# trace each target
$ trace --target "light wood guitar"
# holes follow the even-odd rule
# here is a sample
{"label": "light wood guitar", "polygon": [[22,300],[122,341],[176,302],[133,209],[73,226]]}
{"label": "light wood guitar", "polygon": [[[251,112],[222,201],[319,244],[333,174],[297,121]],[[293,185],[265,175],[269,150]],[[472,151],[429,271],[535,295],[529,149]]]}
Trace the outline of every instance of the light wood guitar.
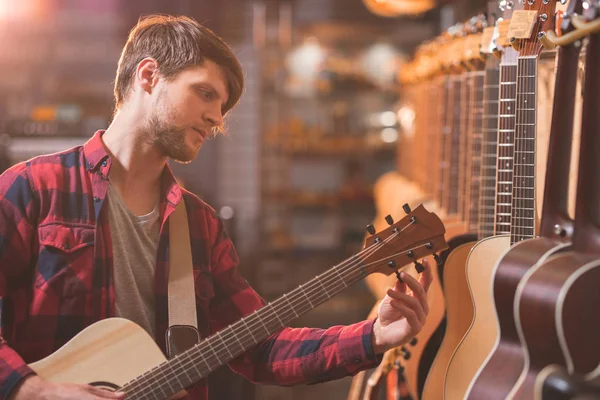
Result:
{"label": "light wood guitar", "polygon": [[[460,137],[458,152],[460,160],[459,167],[459,193],[464,193],[459,202],[459,215],[470,232],[475,233],[464,237],[462,244],[452,250],[444,262],[443,278],[444,296],[446,307],[446,326],[445,335],[429,371],[424,387],[422,398],[426,400],[440,398],[443,388],[443,378],[448,360],[469,324],[472,317],[472,308],[469,298],[464,295],[469,292],[466,285],[465,266],[467,256],[473,244],[479,220],[479,191],[481,167],[481,146],[483,130],[483,87],[485,74],[480,54],[482,33],[480,28],[479,33],[467,35],[464,39],[464,49],[461,61],[464,66],[463,71],[455,77],[457,86],[460,85],[460,97],[453,106],[461,108],[455,113],[461,116],[457,133]],[[474,32],[473,26],[468,25],[464,31]],[[480,16],[476,23],[483,25],[484,17]]]}
{"label": "light wood guitar", "polygon": [[[495,338],[495,326],[490,323],[490,317],[494,312],[493,300],[490,291],[493,270],[496,262],[510,245],[510,209],[508,205],[512,203],[512,168],[516,105],[516,83],[517,53],[509,45],[507,31],[514,8],[505,5],[501,12],[503,17],[496,26],[497,39],[495,43],[496,51],[503,51],[498,73],[498,89],[487,93],[489,101],[493,105],[493,97],[498,95],[495,109],[488,109],[488,114],[495,114],[495,118],[487,119],[486,140],[488,146],[494,150],[487,152],[486,160],[487,164],[483,174],[484,183],[491,186],[491,191],[486,185],[486,192],[482,193],[482,217],[479,229],[479,235],[484,238],[471,246],[471,250],[467,257],[465,270],[467,290],[466,294],[470,296],[469,303],[465,308],[470,311],[471,319],[458,339],[449,356],[443,376],[438,378],[442,386],[442,391],[437,393],[440,398],[462,399],[478,369],[493,346]],[[489,67],[493,67],[493,60],[489,59]],[[497,236],[488,237],[493,231]],[[518,2],[518,8],[523,6]]]}
{"label": "light wood guitar", "polygon": [[376,232],[373,226],[368,227],[369,235],[361,251],[288,293],[235,323],[203,340],[191,348],[165,361],[160,351],[143,332],[142,328],[121,319],[107,319],[90,326],[76,336],[56,352],[29,366],[43,378],[51,382],[84,383],[125,392],[129,400],[154,399],[167,399],[207,377],[213,371],[254,347],[275,332],[334,296],[372,273],[392,274],[401,267],[446,248],[444,224],[436,215],[419,206],[398,222],[389,221],[390,225],[387,229]]}

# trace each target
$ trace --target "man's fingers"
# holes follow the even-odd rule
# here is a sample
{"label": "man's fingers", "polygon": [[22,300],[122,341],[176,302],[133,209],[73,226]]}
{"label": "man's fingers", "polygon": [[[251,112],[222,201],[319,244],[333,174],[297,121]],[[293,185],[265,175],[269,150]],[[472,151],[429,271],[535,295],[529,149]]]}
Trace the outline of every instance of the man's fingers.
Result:
{"label": "man's fingers", "polygon": [[424,310],[420,301],[414,297],[407,294],[390,291],[388,291],[388,296],[392,297],[392,301],[401,303],[405,305],[409,308],[414,311],[419,320],[420,321],[424,322],[426,315]]}
{"label": "man's fingers", "polygon": [[423,259],[422,262],[424,269],[419,279],[419,281],[423,287],[425,292],[427,293],[430,287],[433,280],[433,276],[430,263],[429,263],[428,259]]}
{"label": "man's fingers", "polygon": [[412,328],[414,332],[419,332],[422,326],[421,322],[414,311],[410,308],[400,301],[396,300],[391,300],[390,303],[393,308],[401,312],[403,316],[404,316],[408,323]]}

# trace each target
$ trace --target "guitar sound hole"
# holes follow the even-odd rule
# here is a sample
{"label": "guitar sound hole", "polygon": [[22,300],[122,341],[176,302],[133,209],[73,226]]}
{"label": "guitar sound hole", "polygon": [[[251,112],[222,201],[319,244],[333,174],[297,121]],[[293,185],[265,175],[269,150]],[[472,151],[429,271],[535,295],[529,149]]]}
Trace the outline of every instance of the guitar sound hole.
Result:
{"label": "guitar sound hole", "polygon": [[120,388],[118,385],[108,382],[100,381],[96,381],[98,382],[92,382],[88,384],[90,385],[99,388],[107,390],[112,392],[116,391]]}

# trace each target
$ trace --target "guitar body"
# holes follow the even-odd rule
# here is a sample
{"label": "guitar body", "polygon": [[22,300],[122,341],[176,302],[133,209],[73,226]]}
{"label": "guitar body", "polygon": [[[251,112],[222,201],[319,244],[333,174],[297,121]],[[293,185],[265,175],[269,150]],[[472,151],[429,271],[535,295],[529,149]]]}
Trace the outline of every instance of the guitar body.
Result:
{"label": "guitar body", "polygon": [[[427,320],[421,330],[415,337],[417,343],[405,346],[411,355],[408,360],[402,358],[401,363],[404,368],[404,374],[409,391],[414,399],[418,398],[419,361],[430,338],[435,333],[444,317],[445,309],[441,280],[433,257],[427,257],[432,269],[433,280],[428,292],[428,299],[430,310]],[[411,206],[426,197],[424,193],[396,171],[387,173],[378,179],[374,189],[375,200],[377,207],[377,215],[373,223],[376,229],[382,229],[386,226],[385,215],[390,214],[396,219],[402,214],[401,205],[407,203]],[[373,293],[378,297],[383,297],[387,288],[394,285],[396,279],[395,275],[385,276],[374,274],[367,277],[366,281]],[[387,378],[389,386],[398,385],[397,371],[395,370],[388,374]],[[415,277],[419,277],[414,267],[409,267],[403,270]],[[447,227],[446,236],[452,235],[455,228],[451,228]],[[428,204],[428,209],[435,210],[434,204]],[[462,224],[454,224],[451,226],[460,226],[460,229],[464,229]]]}
{"label": "guitar body", "polygon": [[[433,281],[428,292],[428,300],[430,308],[430,312],[422,329],[416,337],[418,342],[413,346],[410,346],[411,357],[407,360],[402,360],[402,365],[404,368],[404,373],[409,391],[414,399],[420,399],[426,380],[439,348],[441,341],[437,338],[442,327],[446,312],[445,297],[441,282],[440,271],[445,270],[446,260],[440,268],[436,268],[437,265],[432,256],[427,259],[432,267]],[[457,236],[464,232],[464,223],[455,222],[450,224],[450,228],[445,224],[447,228],[446,235],[452,238],[448,241],[451,250],[456,246],[453,242]],[[451,255],[454,251],[447,250]],[[443,254],[440,258],[444,259]]]}
{"label": "guitar body", "polygon": [[50,356],[29,365],[40,377],[48,381],[58,383],[72,383],[87,384],[113,391],[136,378],[167,359],[147,332],[131,321],[121,318],[109,318],[100,321],[86,328]]}
{"label": "guitar body", "polygon": [[600,328],[600,316],[598,312],[600,301],[600,261],[597,255],[584,255],[580,253],[566,252],[552,257],[545,263],[537,267],[518,288],[515,305],[517,328],[522,339],[525,357],[525,365],[523,371],[511,393],[514,399],[534,399],[538,377],[549,366],[555,364],[565,367],[570,374],[576,374],[590,380],[600,375],[600,347],[597,343],[597,333],[596,329]]}
{"label": "guitar body", "polygon": [[423,393],[423,399],[441,399],[443,394],[443,379],[445,375],[448,361],[470,324],[473,316],[473,309],[466,282],[465,267],[468,256],[475,242],[469,242],[459,246],[450,253],[444,264],[444,295],[446,306],[447,325],[444,337],[428,375]]}
{"label": "guitar body", "polygon": [[494,272],[493,283],[493,291],[497,322],[499,326],[499,335],[495,346],[478,372],[467,395],[469,399],[505,399],[516,384],[525,366],[525,355],[522,349],[514,318],[514,299],[520,282],[539,263],[545,262],[548,257],[563,249],[562,245],[557,246],[555,241],[540,240],[536,238],[515,243],[499,262]]}
{"label": "guitar body", "polygon": [[[442,321],[445,313],[444,304],[444,296],[441,285],[436,262],[432,257],[428,257],[434,279],[427,294],[430,311],[424,325],[419,334],[415,336],[417,342],[413,345],[407,345],[406,348],[410,351],[411,355],[408,359],[402,359],[401,363],[404,368],[404,374],[409,392],[414,399],[419,399],[419,369],[420,361],[427,345],[431,337],[435,332]],[[396,379],[391,374],[389,379]],[[414,267],[409,269],[414,272]],[[416,272],[410,275],[416,275]]]}
{"label": "guitar body", "polygon": [[473,310],[473,319],[464,336],[450,358],[444,381],[444,397],[450,399],[463,399],[469,388],[471,382],[488,355],[492,350],[497,340],[499,332],[495,319],[494,301],[491,289],[493,281],[493,273],[498,261],[510,249],[510,234],[490,237],[477,242],[473,247],[467,259],[466,270],[467,281]]}

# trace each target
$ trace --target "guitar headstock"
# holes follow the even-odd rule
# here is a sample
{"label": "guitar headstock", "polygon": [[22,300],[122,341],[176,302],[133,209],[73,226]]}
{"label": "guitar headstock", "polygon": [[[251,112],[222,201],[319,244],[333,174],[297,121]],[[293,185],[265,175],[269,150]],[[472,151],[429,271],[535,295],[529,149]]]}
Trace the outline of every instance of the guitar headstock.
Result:
{"label": "guitar headstock", "polygon": [[364,248],[358,255],[367,274],[378,272],[388,275],[395,271],[399,268],[442,250],[448,247],[444,237],[445,227],[437,215],[428,211],[421,205],[411,211],[406,204],[404,208],[407,214],[404,218],[394,223],[391,216],[385,218],[390,226],[386,229],[376,233],[372,225],[367,228],[371,236],[366,238]]}
{"label": "guitar headstock", "polygon": [[[557,0],[524,0],[524,6],[523,10],[514,11],[511,18],[509,33],[511,45],[518,51],[520,56],[537,56],[541,53],[543,46],[539,38],[543,36],[546,32],[555,29],[556,21],[556,12]],[[561,0],[562,4],[567,0]]]}

